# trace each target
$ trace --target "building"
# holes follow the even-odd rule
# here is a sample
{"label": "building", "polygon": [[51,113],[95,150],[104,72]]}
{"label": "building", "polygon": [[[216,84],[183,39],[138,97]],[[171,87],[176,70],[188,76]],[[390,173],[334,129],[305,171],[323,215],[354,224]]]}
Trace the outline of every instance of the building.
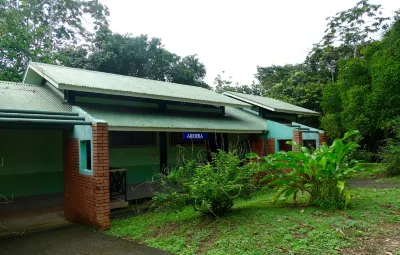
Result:
{"label": "building", "polygon": [[[300,132],[304,141],[308,134],[318,134],[322,132],[294,123],[278,122],[275,117],[288,120],[303,112],[286,112],[275,115],[276,110],[270,110],[271,105],[246,99],[246,95],[229,93],[224,95],[202,88],[138,78],[31,62],[26,72],[23,83],[0,82],[0,194],[7,197],[24,198],[30,205],[43,203],[43,197],[49,201],[61,201],[65,217],[74,222],[93,225],[106,230],[110,225],[110,209],[126,206],[128,200],[151,197],[156,188],[148,182],[157,179],[161,172],[170,171],[185,160],[192,158],[209,161],[209,152],[219,149],[238,148],[244,153],[255,150],[259,155],[277,151],[281,140],[299,139],[295,132]],[[291,131],[290,137],[281,135],[281,125]],[[23,204],[15,203],[18,211],[27,207]],[[272,142],[275,138],[274,150],[270,149]],[[323,140],[316,140],[318,144]]]}
{"label": "building", "polygon": [[317,116],[321,115],[317,112],[267,97],[263,97],[234,92],[225,92],[224,95],[243,102],[252,105],[251,110],[245,109],[245,110],[261,117],[266,120],[268,129],[267,138],[267,154],[273,154],[279,151],[289,151],[293,149],[291,145],[285,144],[289,141],[294,141],[300,145],[315,149],[317,148],[325,142],[326,138],[324,131],[320,130],[297,123],[298,115],[309,116]]}

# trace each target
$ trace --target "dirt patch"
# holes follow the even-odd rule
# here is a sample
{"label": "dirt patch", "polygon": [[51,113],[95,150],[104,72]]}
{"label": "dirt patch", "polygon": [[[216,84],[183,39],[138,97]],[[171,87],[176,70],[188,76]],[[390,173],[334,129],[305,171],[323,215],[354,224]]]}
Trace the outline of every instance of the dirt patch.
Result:
{"label": "dirt patch", "polygon": [[374,254],[395,255],[399,253],[397,253],[400,249],[400,224],[387,224],[377,227],[385,230],[379,233],[372,234],[367,236],[358,238],[358,247],[349,248],[342,250],[341,254],[355,255]]}
{"label": "dirt patch", "polygon": [[202,240],[201,245],[198,251],[199,254],[204,254],[217,240],[220,234],[220,232],[219,231],[215,231],[210,235],[209,235],[206,239]]}
{"label": "dirt patch", "polygon": [[173,233],[178,227],[178,224],[175,222],[168,222],[168,224],[163,225],[163,226],[156,229],[157,230],[150,235],[155,238],[156,238],[163,235],[168,233],[169,234]]}

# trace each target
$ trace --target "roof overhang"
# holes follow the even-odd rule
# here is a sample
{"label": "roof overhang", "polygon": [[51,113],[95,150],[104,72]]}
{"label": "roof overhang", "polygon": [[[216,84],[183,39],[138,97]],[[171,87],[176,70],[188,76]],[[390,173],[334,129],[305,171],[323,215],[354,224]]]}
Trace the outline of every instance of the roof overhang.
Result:
{"label": "roof overhang", "polygon": [[57,84],[57,88],[65,90],[69,90],[83,92],[96,93],[121,96],[126,96],[151,99],[159,100],[190,103],[217,106],[227,106],[243,108],[251,108],[251,104],[233,104],[235,103],[230,104],[226,103],[220,104],[212,102],[200,100],[194,100],[186,98],[173,97],[163,96],[152,95],[148,94],[136,93],[128,91],[109,90],[105,89],[94,88],[64,84]]}
{"label": "roof overhang", "polygon": [[261,130],[235,130],[213,129],[207,129],[195,128],[191,129],[187,128],[165,128],[143,127],[129,127],[113,126],[109,126],[108,130],[111,131],[136,131],[157,132],[193,132],[214,133],[232,133],[239,134],[237,133],[256,134],[261,134],[266,132],[267,131]]}
{"label": "roof overhang", "polygon": [[251,100],[246,99],[242,97],[227,92],[222,93],[227,96],[246,103],[253,105],[275,112],[282,113],[286,113],[300,115],[320,116],[320,113],[316,112],[315,113],[311,112],[295,111],[291,110],[281,109],[270,107],[263,104],[258,103]]}
{"label": "roof overhang", "polygon": [[[24,75],[23,82],[26,83],[26,79],[30,71],[31,70],[45,79],[55,87],[61,90],[67,90],[84,92],[105,94],[123,96],[127,96],[134,97],[151,99],[168,101],[183,102],[189,103],[209,105],[216,106],[226,106],[244,108],[251,108],[251,105],[240,101],[236,103],[220,102],[194,99],[178,97],[167,96],[157,95],[142,93],[137,93],[129,91],[119,90],[112,90],[108,89],[96,88],[85,86],[69,84],[58,82],[52,77],[36,67],[34,63],[29,63],[26,71]],[[179,91],[176,92],[179,93]]]}
{"label": "roof overhang", "polygon": [[81,109],[87,113],[94,121],[102,121],[108,123],[109,131],[140,131],[163,132],[196,132],[219,133],[256,133],[258,134],[265,133],[267,129],[267,125],[266,121],[256,116],[239,109],[228,107],[225,114],[199,114],[195,115],[190,112],[165,111],[161,112],[157,110],[140,110],[133,108],[124,107],[120,108],[101,106],[88,106],[80,105]]}

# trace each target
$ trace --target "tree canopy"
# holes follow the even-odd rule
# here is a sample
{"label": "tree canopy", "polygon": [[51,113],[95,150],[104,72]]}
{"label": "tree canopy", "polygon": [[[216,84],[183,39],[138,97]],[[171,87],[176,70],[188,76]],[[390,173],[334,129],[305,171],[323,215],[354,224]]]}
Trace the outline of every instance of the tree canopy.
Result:
{"label": "tree canopy", "polygon": [[389,127],[391,122],[400,114],[400,21],[398,19],[386,34],[381,41],[376,41],[364,47],[361,51],[361,55],[355,58],[341,62],[339,72],[337,83],[329,85],[323,92],[322,106],[325,115],[322,119],[322,126],[328,133],[332,137],[338,136],[347,130],[354,129],[360,130],[361,134],[365,137],[366,144],[370,150],[376,149],[377,143],[385,137],[385,130]]}
{"label": "tree canopy", "polygon": [[107,20],[109,13],[108,9],[96,0],[70,0],[66,1],[60,0],[0,0],[0,79],[4,80],[19,81],[22,79],[22,75],[29,61],[52,62],[52,53],[57,50],[66,46],[73,46],[82,41],[91,39],[93,35],[90,31],[97,31],[101,25],[108,25]]}
{"label": "tree canopy", "polygon": [[135,36],[128,34],[124,35],[112,32],[109,28],[107,18],[109,14],[108,9],[96,0],[27,0],[23,1],[11,0],[0,0],[0,80],[21,81],[23,73],[29,61],[36,61],[119,74],[209,88],[207,84],[203,81],[206,74],[205,64],[201,63],[197,55],[181,56],[168,51],[162,44],[161,38],[150,38],[146,35]]}

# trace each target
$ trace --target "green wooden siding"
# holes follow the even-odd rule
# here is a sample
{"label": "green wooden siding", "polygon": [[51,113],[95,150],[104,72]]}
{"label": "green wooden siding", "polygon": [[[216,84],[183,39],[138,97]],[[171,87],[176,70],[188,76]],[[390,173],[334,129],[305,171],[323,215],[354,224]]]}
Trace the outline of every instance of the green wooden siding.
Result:
{"label": "green wooden siding", "polygon": [[[147,147],[118,148],[109,148],[109,153],[110,167],[121,167],[127,169],[127,183],[130,184],[148,181],[151,180],[152,176],[154,175],[155,171],[159,171],[159,160],[158,156],[159,152],[158,145],[157,146]],[[153,155],[157,157],[153,159]]]}
{"label": "green wooden siding", "polygon": [[[160,166],[159,143],[157,140],[157,146],[146,146],[123,148],[109,148],[110,166],[113,167],[121,167],[127,169],[127,184],[131,184],[144,182],[152,180],[152,178],[160,172]],[[170,137],[167,133],[168,162],[168,166],[171,170],[176,167],[183,156],[186,160],[194,158],[201,158],[206,159],[206,155],[205,146],[184,146],[180,148],[174,145],[171,145],[169,141]]]}
{"label": "green wooden siding", "polygon": [[34,195],[58,192],[63,192],[63,184],[62,131],[46,130],[18,130],[0,129],[0,159],[3,158],[3,166],[0,167],[0,194],[11,197]]}

